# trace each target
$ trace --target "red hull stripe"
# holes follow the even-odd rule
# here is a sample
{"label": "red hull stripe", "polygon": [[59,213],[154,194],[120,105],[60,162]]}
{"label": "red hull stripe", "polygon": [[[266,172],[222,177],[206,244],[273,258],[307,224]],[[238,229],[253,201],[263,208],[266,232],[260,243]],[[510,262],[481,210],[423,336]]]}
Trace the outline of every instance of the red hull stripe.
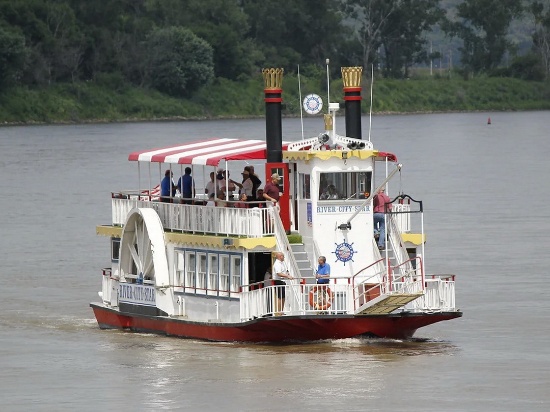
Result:
{"label": "red hull stripe", "polygon": [[267,103],[280,103],[284,100],[281,98],[266,98],[263,100]]}
{"label": "red hull stripe", "polygon": [[362,97],[360,96],[344,96],[344,100],[347,101],[358,101],[362,100]]}
{"label": "red hull stripe", "polygon": [[344,315],[339,317],[318,315],[314,316],[263,318],[248,322],[237,324],[222,324],[194,322],[181,320],[134,315],[126,315],[99,305],[91,304],[100,328],[108,328],[129,329],[133,331],[144,331],[181,337],[218,341],[269,342],[296,341],[307,341],[327,339],[342,339],[366,334],[370,334],[381,337],[400,339],[410,338],[418,328],[437,322],[462,316],[460,312],[452,313],[426,314],[395,316],[363,316],[357,317]]}

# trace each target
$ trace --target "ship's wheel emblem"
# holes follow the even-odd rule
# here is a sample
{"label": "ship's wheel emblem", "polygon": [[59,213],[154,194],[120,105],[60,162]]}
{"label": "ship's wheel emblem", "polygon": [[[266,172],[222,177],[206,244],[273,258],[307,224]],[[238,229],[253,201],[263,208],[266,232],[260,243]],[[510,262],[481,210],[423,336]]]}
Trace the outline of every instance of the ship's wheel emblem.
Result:
{"label": "ship's wheel emblem", "polygon": [[316,94],[309,94],[304,98],[303,103],[303,107],[306,112],[307,113],[313,115],[318,113],[322,110],[323,104],[323,102],[320,96]]}
{"label": "ship's wheel emblem", "polygon": [[353,257],[354,253],[356,253],[353,248],[353,243],[350,244],[344,241],[344,242],[340,244],[336,244],[336,248],[334,252],[333,252],[335,255],[337,260],[344,262],[344,267],[346,262],[351,261],[349,260],[353,261]]}

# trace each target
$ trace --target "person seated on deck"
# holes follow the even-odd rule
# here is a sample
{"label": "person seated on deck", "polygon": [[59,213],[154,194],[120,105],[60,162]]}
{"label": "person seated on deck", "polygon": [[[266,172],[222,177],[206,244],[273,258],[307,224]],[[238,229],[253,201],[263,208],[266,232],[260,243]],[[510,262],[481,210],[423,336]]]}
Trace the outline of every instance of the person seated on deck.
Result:
{"label": "person seated on deck", "polygon": [[207,201],[206,206],[216,206],[215,193],[210,193]]}
{"label": "person seated on deck", "polygon": [[228,207],[228,203],[225,199],[225,195],[224,194],[220,189],[217,193],[216,202],[216,206],[221,207]]}
{"label": "person seated on deck", "polygon": [[237,201],[234,205],[235,208],[248,208],[247,197],[248,196],[244,193],[243,192],[240,196],[239,201]]}
{"label": "person seated on deck", "polygon": [[162,202],[170,202],[172,197],[174,197],[176,193],[177,187],[174,183],[172,178],[174,173],[168,168],[165,172],[165,176],[161,182],[161,189],[160,194]]}
{"label": "person seated on deck", "polygon": [[264,192],[263,189],[258,189],[256,193],[256,200],[257,201],[253,202],[253,207],[264,208],[265,208],[265,205],[263,196]]}

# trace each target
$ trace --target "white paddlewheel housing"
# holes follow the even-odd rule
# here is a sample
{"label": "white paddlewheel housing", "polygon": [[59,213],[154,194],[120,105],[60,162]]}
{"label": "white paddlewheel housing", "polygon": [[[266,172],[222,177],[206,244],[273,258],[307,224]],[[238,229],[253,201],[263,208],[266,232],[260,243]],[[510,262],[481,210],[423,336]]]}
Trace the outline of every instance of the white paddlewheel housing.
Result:
{"label": "white paddlewheel housing", "polygon": [[154,285],[155,289],[157,307],[170,315],[174,314],[173,288],[170,287],[168,264],[163,225],[156,211],[149,208],[134,208],[128,214],[122,234],[120,252],[119,273],[121,282],[128,281],[132,279],[142,279],[144,284]]}

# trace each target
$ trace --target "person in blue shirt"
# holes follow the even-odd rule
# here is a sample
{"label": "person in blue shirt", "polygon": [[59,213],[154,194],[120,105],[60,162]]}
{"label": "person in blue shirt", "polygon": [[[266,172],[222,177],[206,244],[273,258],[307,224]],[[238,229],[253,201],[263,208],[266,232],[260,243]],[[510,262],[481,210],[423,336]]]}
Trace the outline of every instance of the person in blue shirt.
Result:
{"label": "person in blue shirt", "polygon": [[177,188],[172,179],[173,175],[170,169],[165,171],[165,176],[161,182],[161,189],[160,194],[162,202],[170,202],[170,197],[174,197],[176,193]]}
{"label": "person in blue shirt", "polygon": [[195,195],[195,187],[194,182],[191,175],[191,167],[186,167],[184,171],[184,175],[178,180],[177,186],[181,193],[182,199],[184,199],[184,203],[192,203],[192,199],[194,199]]}
{"label": "person in blue shirt", "polygon": [[318,261],[318,267],[315,276],[317,280],[317,284],[328,284],[330,280],[330,265],[326,263],[326,257],[324,256],[319,256]]}

